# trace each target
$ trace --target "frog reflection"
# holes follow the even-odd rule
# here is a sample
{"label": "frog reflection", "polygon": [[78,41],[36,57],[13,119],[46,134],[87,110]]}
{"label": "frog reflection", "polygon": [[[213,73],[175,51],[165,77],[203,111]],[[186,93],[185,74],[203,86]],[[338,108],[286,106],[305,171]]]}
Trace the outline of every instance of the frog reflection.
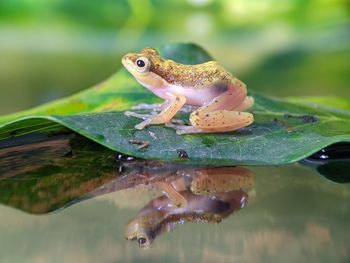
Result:
{"label": "frog reflection", "polygon": [[142,209],[138,213],[135,218],[129,221],[125,228],[125,237],[129,240],[136,240],[141,247],[148,248],[157,236],[163,232],[168,232],[178,226],[187,222],[195,222],[218,223],[224,218],[245,206],[247,202],[248,195],[240,189],[253,186],[253,175],[249,170],[241,167],[222,167],[220,168],[199,168],[176,171],[173,176],[167,177],[160,181],[156,181],[151,185],[163,189],[164,195],[151,201]]}

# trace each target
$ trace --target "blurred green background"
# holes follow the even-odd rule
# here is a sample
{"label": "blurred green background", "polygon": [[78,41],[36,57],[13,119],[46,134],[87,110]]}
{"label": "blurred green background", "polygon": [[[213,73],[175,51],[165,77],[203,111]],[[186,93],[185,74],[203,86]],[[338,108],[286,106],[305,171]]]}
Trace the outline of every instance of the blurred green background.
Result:
{"label": "blurred green background", "polygon": [[218,60],[253,89],[265,94],[281,96],[311,95],[315,96],[326,95],[341,96],[350,99],[349,79],[350,41],[349,2],[345,0],[201,0],[103,0],[97,1],[75,0],[0,0],[0,115],[24,109],[77,92],[101,81],[120,68],[120,58],[125,52],[137,51],[146,46],[157,46],[171,42],[194,42],[203,46]]}

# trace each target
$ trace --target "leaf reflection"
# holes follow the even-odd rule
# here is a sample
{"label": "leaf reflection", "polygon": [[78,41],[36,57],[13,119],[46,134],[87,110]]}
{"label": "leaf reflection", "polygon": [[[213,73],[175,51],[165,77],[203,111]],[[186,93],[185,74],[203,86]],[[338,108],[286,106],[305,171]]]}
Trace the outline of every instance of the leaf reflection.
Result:
{"label": "leaf reflection", "polygon": [[157,161],[135,160],[115,153],[74,134],[61,132],[57,133],[31,135],[23,139],[14,138],[0,149],[0,202],[5,205],[13,207],[29,213],[42,214],[58,211],[79,202],[105,194],[122,190],[136,188],[157,189],[164,194],[152,200],[138,212],[136,216],[125,226],[125,237],[130,240],[136,240],[141,247],[149,247],[157,236],[187,222],[195,222],[218,223],[247,204],[248,196],[244,189],[252,187],[255,182],[251,171],[243,167],[201,167],[182,164],[173,164]]}

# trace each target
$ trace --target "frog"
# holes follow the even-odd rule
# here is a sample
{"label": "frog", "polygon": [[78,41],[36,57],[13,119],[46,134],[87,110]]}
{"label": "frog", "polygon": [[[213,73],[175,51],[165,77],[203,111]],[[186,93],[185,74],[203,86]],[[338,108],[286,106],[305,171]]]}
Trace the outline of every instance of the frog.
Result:
{"label": "frog", "polygon": [[165,195],[152,200],[137,213],[137,215],[126,224],[124,230],[124,237],[128,240],[136,240],[138,244],[141,248],[148,249],[156,238],[162,233],[172,231],[176,228],[188,222],[192,222],[211,223],[215,224],[219,223],[233,213],[245,207],[248,201],[248,194],[242,190],[239,190],[207,196],[193,194],[190,190],[180,192],[188,201],[187,207],[175,207],[172,203]]}
{"label": "frog", "polygon": [[146,180],[146,174],[142,174],[142,178],[138,184],[147,185],[147,187],[155,187],[162,191],[163,195],[152,200],[136,214],[137,215],[126,224],[124,230],[124,235],[127,240],[136,240],[139,246],[143,248],[149,248],[157,236],[164,232],[168,232],[174,229],[178,226],[187,222],[195,222],[218,223],[225,218],[234,212],[245,207],[248,200],[248,195],[243,189],[251,188],[254,184],[254,177],[252,172],[244,167],[209,167],[195,168],[185,167],[177,169],[171,166],[167,169],[160,169],[162,173],[166,170],[166,174],[160,174],[159,179],[152,175],[152,180]]}
{"label": "frog", "polygon": [[[162,58],[158,52],[153,48],[145,48],[139,53],[128,53],[122,57],[122,64],[126,69],[136,80],[140,84],[157,96],[164,100],[164,104],[146,105],[145,109],[151,109],[157,111],[156,114],[140,114],[136,112],[126,111],[126,115],[144,120],[135,126],[136,129],[141,130],[150,125],[163,124],[167,127],[175,129],[177,134],[231,132],[248,126],[253,123],[254,117],[252,113],[245,111],[252,107],[254,103],[254,98],[247,95],[247,88],[245,83],[235,77],[216,61],[209,61],[199,64],[189,65],[176,62],[172,60]],[[173,118],[182,108],[186,108],[186,106],[193,107],[193,111],[190,113],[189,118],[190,126],[180,122],[172,122]]]}

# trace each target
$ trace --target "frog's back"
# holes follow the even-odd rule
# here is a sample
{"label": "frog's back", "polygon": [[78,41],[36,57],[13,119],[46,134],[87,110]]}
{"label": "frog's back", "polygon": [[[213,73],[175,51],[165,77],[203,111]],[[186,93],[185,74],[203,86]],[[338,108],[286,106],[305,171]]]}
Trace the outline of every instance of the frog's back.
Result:
{"label": "frog's back", "polygon": [[160,63],[154,63],[152,67],[152,71],[172,85],[191,88],[200,89],[205,88],[209,85],[219,81],[226,82],[231,82],[233,77],[230,73],[226,71],[218,62],[214,61],[210,61],[200,64],[188,65],[177,63],[171,60],[164,60]]}
{"label": "frog's back", "polygon": [[228,72],[216,61],[210,61],[202,64],[193,65],[194,69],[194,71],[195,79],[199,80],[196,86],[198,88],[205,88],[212,85],[216,83],[231,83],[234,77]]}

